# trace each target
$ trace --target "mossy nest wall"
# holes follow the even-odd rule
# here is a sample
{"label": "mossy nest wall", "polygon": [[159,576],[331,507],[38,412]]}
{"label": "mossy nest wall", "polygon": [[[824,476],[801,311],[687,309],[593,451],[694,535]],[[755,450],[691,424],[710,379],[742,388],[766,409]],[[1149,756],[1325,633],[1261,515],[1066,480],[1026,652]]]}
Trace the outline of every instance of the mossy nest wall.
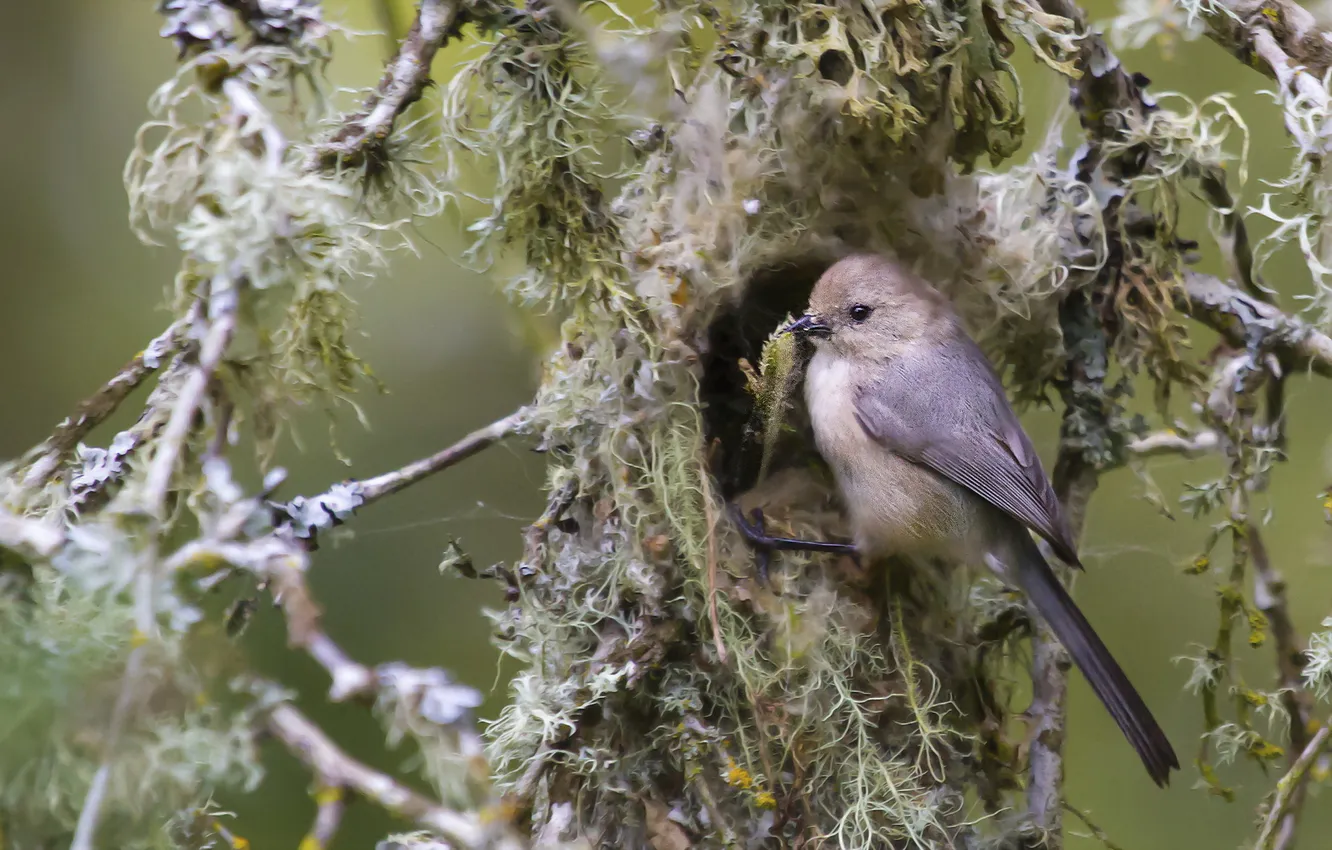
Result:
{"label": "mossy nest wall", "polygon": [[[825,470],[810,451],[797,392],[766,476],[759,481],[758,435],[765,419],[747,390],[741,359],[757,367],[762,345],[786,313],[800,310],[819,271],[848,249],[891,252],[922,270],[954,299],[1020,393],[1039,395],[1061,357],[1057,294],[1104,259],[1099,198],[1048,150],[1000,175],[972,171],[979,157],[998,164],[1017,149],[1024,135],[1021,90],[1008,58],[1018,37],[1056,71],[1069,73],[1074,27],[1021,0],[793,4],[671,5],[645,28],[613,18],[653,50],[608,49],[582,21],[539,7],[503,24],[493,45],[454,81],[445,103],[453,148],[498,156],[500,181],[476,251],[520,244],[528,262],[511,291],[563,318],[561,345],[547,363],[532,425],[550,459],[550,509],[528,532],[524,559],[510,572],[511,605],[495,615],[500,645],[521,663],[510,705],[490,730],[490,754],[539,834],[612,846],[954,846],[1006,841],[1018,824],[1005,810],[1005,794],[1017,786],[1020,734],[1007,737],[1006,665],[1027,622],[1021,603],[991,581],[783,554],[767,586],[756,580],[753,557],[727,519],[727,501],[765,508],[772,529],[818,538],[846,533]],[[616,116],[647,109],[653,121],[624,140]]]}

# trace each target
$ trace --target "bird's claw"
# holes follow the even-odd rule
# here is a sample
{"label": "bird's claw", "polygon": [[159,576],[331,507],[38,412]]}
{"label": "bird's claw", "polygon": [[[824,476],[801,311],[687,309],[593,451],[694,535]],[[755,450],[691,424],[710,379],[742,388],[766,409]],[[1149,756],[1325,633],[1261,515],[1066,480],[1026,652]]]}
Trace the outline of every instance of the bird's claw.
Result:
{"label": "bird's claw", "polygon": [[732,518],[750,546],[754,551],[758,577],[761,584],[765,587],[769,586],[769,575],[771,554],[775,547],[773,539],[766,533],[764,514],[760,508],[755,508],[751,513],[751,519],[747,519],[739,506],[732,503],[729,508]]}

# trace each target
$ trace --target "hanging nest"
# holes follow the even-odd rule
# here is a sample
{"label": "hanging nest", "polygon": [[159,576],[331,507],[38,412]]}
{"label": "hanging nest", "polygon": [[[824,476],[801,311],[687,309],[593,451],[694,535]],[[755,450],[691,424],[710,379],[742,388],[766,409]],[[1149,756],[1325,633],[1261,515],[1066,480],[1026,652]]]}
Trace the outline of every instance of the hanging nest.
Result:
{"label": "hanging nest", "polygon": [[[496,158],[498,186],[472,256],[518,244],[527,261],[510,292],[562,318],[561,343],[546,364],[532,425],[550,459],[550,509],[527,533],[524,559],[511,570],[511,606],[494,615],[500,647],[521,663],[509,705],[490,729],[490,757],[540,835],[610,846],[953,846],[1005,841],[1019,826],[1004,808],[1021,770],[1023,728],[1009,722],[1009,668],[1028,623],[1021,601],[988,577],[783,552],[764,583],[727,507],[762,508],[773,534],[844,540],[847,531],[828,472],[813,451],[798,384],[800,352],[769,340],[783,318],[802,309],[819,274],[848,250],[888,251],[938,283],[976,330],[1019,398],[1041,398],[1063,356],[1057,295],[1105,262],[1100,197],[1058,160],[1058,134],[1034,157],[1002,174],[973,172],[976,160],[1005,161],[1023,142],[1022,93],[1008,58],[1018,37],[1055,71],[1070,73],[1074,26],[1025,2],[756,3],[686,7],[638,30],[628,17],[608,16],[633,48],[608,49],[587,20],[538,6],[504,19],[490,48],[455,77],[445,101],[448,149]],[[636,133],[622,131],[624,113],[649,112]]]}

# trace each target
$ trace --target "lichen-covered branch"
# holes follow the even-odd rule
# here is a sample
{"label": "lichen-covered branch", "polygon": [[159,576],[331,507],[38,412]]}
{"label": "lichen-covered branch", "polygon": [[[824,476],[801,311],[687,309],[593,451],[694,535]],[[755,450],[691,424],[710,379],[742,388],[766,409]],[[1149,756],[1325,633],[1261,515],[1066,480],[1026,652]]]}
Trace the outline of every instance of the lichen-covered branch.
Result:
{"label": "lichen-covered branch", "polygon": [[1208,35],[1247,65],[1254,67],[1280,82],[1286,90],[1325,100],[1327,95],[1321,82],[1332,61],[1324,35],[1313,13],[1291,0],[1222,0],[1214,4],[1200,4],[1208,25]]}
{"label": "lichen-covered branch", "polygon": [[1233,345],[1245,347],[1260,341],[1264,347],[1280,356],[1284,367],[1291,371],[1310,371],[1325,377],[1332,377],[1332,338],[1304,321],[1285,314],[1278,308],[1243,292],[1214,277],[1190,271],[1185,274],[1180,307],[1196,319],[1222,334]]}
{"label": "lichen-covered branch", "polygon": [[55,429],[51,436],[32,452],[37,458],[28,469],[23,480],[23,487],[36,487],[46,480],[79,442],[116,410],[123,401],[162,365],[163,361],[179,346],[181,335],[186,326],[186,320],[180,320],[173,323],[161,334],[155,338],[100,389],[80,404],[74,414],[62,421]]}
{"label": "lichen-covered branch", "polygon": [[1286,774],[1280,779],[1269,803],[1267,813],[1255,845],[1255,850],[1272,850],[1283,845],[1281,841],[1285,820],[1296,800],[1303,794],[1310,769],[1326,749],[1332,736],[1332,725],[1324,723],[1316,732],[1294,761]]}
{"label": "lichen-covered branch", "polygon": [[374,92],[369,96],[360,111],[343,119],[340,128],[313,148],[308,167],[325,169],[342,168],[356,169],[379,158],[382,147],[392,132],[399,117],[422,96],[428,83],[431,64],[438,50],[451,38],[456,37],[466,18],[465,0],[421,0],[416,17]]}
{"label": "lichen-covered branch", "polygon": [[1215,452],[1223,447],[1223,436],[1214,430],[1204,429],[1192,434],[1184,434],[1174,430],[1155,432],[1130,441],[1126,447],[1129,453],[1138,457],[1146,458],[1164,455],[1174,455],[1192,458]]}
{"label": "lichen-covered branch", "polygon": [[481,816],[452,810],[402,785],[390,777],[359,762],[340,748],[299,710],[289,704],[281,704],[272,709],[268,718],[268,729],[294,755],[310,767],[325,786],[353,791],[385,808],[432,831],[461,848],[481,848],[495,846],[489,837],[494,830],[483,822]]}
{"label": "lichen-covered branch", "polygon": [[[1290,770],[1295,770],[1310,742],[1313,699],[1304,682],[1305,642],[1295,628],[1290,615],[1285,582],[1272,563],[1258,524],[1251,521],[1246,530],[1254,572],[1254,602],[1264,616],[1273,641],[1277,670],[1277,687],[1289,724],[1289,750]],[[1307,784],[1299,782],[1283,804],[1284,809],[1272,847],[1276,850],[1288,850],[1293,847],[1300,816],[1303,810]]]}
{"label": "lichen-covered branch", "polygon": [[295,535],[300,538],[313,538],[319,529],[335,526],[350,516],[361,506],[398,492],[407,487],[456,464],[503,440],[520,432],[531,415],[528,410],[519,410],[469,434],[457,442],[428,457],[420,459],[400,468],[365,480],[340,482],[325,492],[311,497],[298,496],[287,503],[273,506],[276,511],[288,519]]}

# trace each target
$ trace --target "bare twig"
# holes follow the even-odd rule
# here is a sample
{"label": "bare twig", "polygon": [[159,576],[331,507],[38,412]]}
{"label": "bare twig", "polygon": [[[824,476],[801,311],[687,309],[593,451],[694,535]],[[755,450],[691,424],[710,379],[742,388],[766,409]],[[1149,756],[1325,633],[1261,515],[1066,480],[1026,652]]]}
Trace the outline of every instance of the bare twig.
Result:
{"label": "bare twig", "polygon": [[329,169],[339,167],[357,167],[373,159],[393,130],[397,118],[421,97],[428,83],[431,64],[439,48],[458,33],[466,18],[462,0],[422,0],[417,16],[375,91],[369,97],[360,111],[348,117],[329,139],[315,147],[306,166],[311,169]]}
{"label": "bare twig", "polygon": [[273,593],[287,620],[289,646],[306,650],[328,673],[332,681],[329,698],[335,702],[370,693],[377,684],[376,672],[351,658],[321,629],[320,622],[322,611],[311,595],[305,580],[308,557],[299,546],[292,544],[287,554],[273,558],[266,567],[273,582]]}
{"label": "bare twig", "polygon": [[274,707],[268,718],[268,728],[295,756],[312,768],[326,785],[351,790],[383,807],[436,833],[460,847],[471,848],[485,846],[489,840],[489,832],[479,815],[459,813],[406,787],[394,779],[359,762],[340,749],[330,738],[303,714],[289,703]]}
{"label": "bare twig", "polygon": [[1255,844],[1255,850],[1271,850],[1275,848],[1280,828],[1296,798],[1302,791],[1310,768],[1326,748],[1332,735],[1332,726],[1324,724],[1312,738],[1292,764],[1286,775],[1279,780],[1258,838]]}
{"label": "bare twig", "polygon": [[1087,814],[1065,801],[1063,805],[1064,809],[1079,819],[1087,828],[1093,837],[1101,843],[1108,850],[1124,850],[1121,846],[1111,840],[1105,830],[1092,821]]}
{"label": "bare twig", "polygon": [[431,456],[407,465],[398,470],[359,482],[360,497],[367,503],[397,492],[435,473],[452,466],[478,453],[484,449],[516,433],[526,421],[527,413],[525,409],[516,412],[469,434],[453,445]]}
{"label": "bare twig", "polygon": [[1222,449],[1224,443],[1222,435],[1215,430],[1205,429],[1193,434],[1185,434],[1172,430],[1155,432],[1129,442],[1126,448],[1129,453],[1144,458],[1166,455],[1179,455],[1190,458],[1196,457]]}
{"label": "bare twig", "polygon": [[1199,178],[1200,188],[1210,204],[1219,211],[1222,218],[1221,232],[1218,236],[1222,248],[1227,250],[1234,274],[1240,282],[1245,292],[1256,299],[1267,301],[1269,297],[1256,273],[1252,248],[1246,224],[1236,201],[1227,188],[1225,171],[1219,166],[1212,166],[1205,169]]}
{"label": "bare twig", "polygon": [[1332,377],[1332,338],[1296,318],[1286,315],[1279,308],[1253,297],[1214,277],[1190,271],[1184,274],[1183,301],[1179,306],[1196,320],[1221,333],[1231,344],[1242,347],[1260,339],[1282,358],[1284,367],[1289,371],[1308,370],[1326,377]]}
{"label": "bare twig", "polygon": [[395,493],[434,474],[450,467],[519,432],[527,421],[527,409],[520,410],[469,434],[454,444],[429,457],[415,461],[399,469],[360,481],[344,481],[313,497],[298,496],[286,504],[272,503],[274,510],[286,516],[293,533],[301,539],[312,539],[318,530],[338,525],[365,504]]}
{"label": "bare twig", "polygon": [[172,323],[162,334],[155,338],[100,389],[81,403],[73,414],[61,422],[50,436],[34,451],[40,455],[28,470],[23,481],[23,487],[34,487],[46,481],[69,452],[95,428],[116,410],[122,402],[152,374],[156,371],[168,355],[179,345],[182,332],[186,326],[186,319]]}

